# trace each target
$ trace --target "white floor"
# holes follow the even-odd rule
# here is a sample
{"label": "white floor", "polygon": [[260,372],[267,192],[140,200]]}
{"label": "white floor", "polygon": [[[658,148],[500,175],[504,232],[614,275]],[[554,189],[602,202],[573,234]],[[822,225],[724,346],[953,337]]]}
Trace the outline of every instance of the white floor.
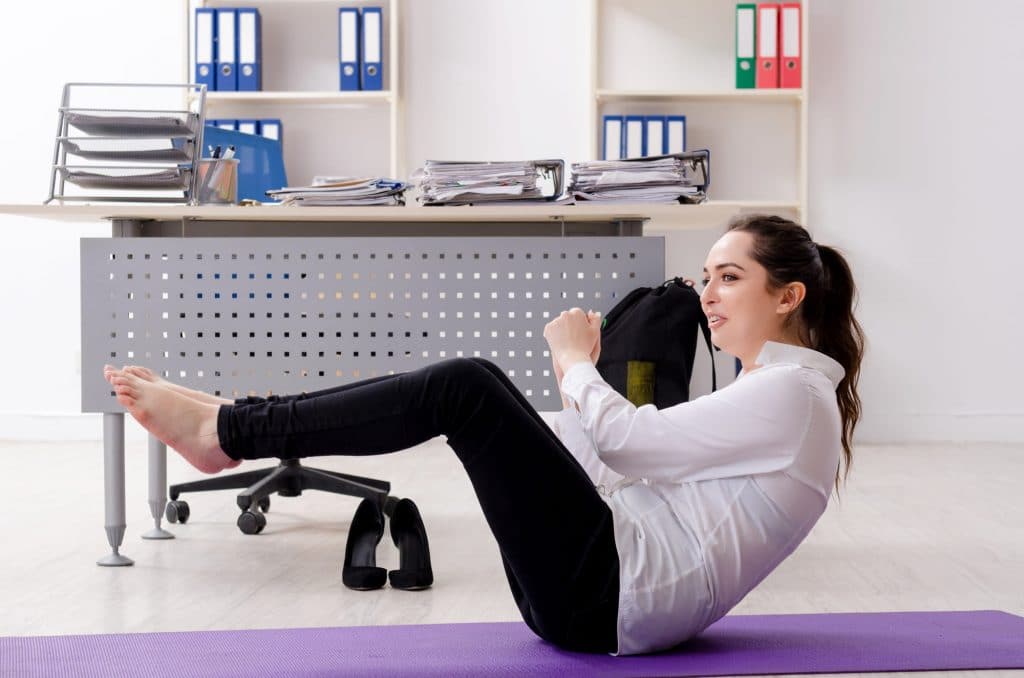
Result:
{"label": "white floor", "polygon": [[[273,498],[267,528],[257,537],[238,532],[233,491],[191,495],[189,524],[170,526],[177,539],[145,542],[139,536],[152,525],[146,500],[146,445],[130,443],[127,464],[128,530],[122,552],[136,561],[131,568],[98,568],[94,562],[104,552],[101,443],[0,443],[6,513],[0,550],[0,635],[44,635],[84,633],[363,625],[518,620],[496,550],[470,486],[453,454],[439,439],[408,451],[378,458],[320,458],[313,465],[391,480],[395,495],[413,497],[421,509],[430,537],[436,583],[431,590],[354,592],[342,586],[340,576],[347,525],[359,500],[310,492],[299,498]],[[834,502],[804,544],[733,611],[737,614],[853,611],[997,609],[1024,616],[1024,445],[947,445],[860,448],[841,503]],[[172,483],[201,477],[171,452],[168,475]],[[397,553],[386,536],[378,550],[378,563],[396,568]],[[988,671],[906,675],[1021,676],[1024,672]]]}

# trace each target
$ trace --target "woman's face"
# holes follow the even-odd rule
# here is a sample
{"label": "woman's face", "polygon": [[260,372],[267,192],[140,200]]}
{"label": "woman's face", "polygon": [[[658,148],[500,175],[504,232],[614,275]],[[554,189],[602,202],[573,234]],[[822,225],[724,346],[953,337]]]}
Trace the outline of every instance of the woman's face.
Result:
{"label": "woman's face", "polygon": [[731,231],[722,236],[709,251],[704,267],[704,287],[700,297],[703,309],[708,318],[713,343],[726,352],[740,358],[748,368],[760,351],[765,341],[774,340],[780,335],[784,316],[780,311],[779,304],[782,293],[769,291],[767,270],[750,257],[754,237],[747,232]]}

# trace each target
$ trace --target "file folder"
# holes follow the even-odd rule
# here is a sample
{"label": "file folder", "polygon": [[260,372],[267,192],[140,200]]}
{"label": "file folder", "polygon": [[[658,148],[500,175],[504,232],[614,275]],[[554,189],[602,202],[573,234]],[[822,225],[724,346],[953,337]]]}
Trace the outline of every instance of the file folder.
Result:
{"label": "file folder", "polygon": [[259,121],[252,119],[243,119],[237,121],[237,131],[242,133],[255,135],[258,133]]}
{"label": "file folder", "polygon": [[778,40],[779,5],[775,3],[762,3],[757,6],[758,11],[757,20],[757,77],[756,84],[757,88],[779,88],[779,73]]}
{"label": "file folder", "polygon": [[209,8],[197,8],[195,12],[195,83],[206,84],[208,92],[216,89],[215,66],[216,20],[216,10]]}
{"label": "file folder", "polygon": [[[215,129],[209,131],[203,140],[207,148],[220,146],[223,150],[235,146],[238,163],[237,191],[239,199],[250,199],[267,202],[267,190],[277,190],[288,185],[283,156],[279,143],[265,138],[245,135],[239,133]],[[209,157],[209,153],[203,153],[204,157]]]}
{"label": "file folder", "polygon": [[361,89],[366,90],[382,90],[383,81],[382,72],[382,9],[378,7],[363,7],[362,14],[361,38],[362,42],[361,57]]}
{"label": "file folder", "polygon": [[355,91],[360,89],[360,67],[359,12],[357,8],[339,8],[339,57],[340,79],[339,90],[344,91]]}
{"label": "file folder", "polygon": [[217,26],[217,50],[216,91],[237,91],[238,87],[237,68],[237,14],[235,9],[230,8],[216,10]]}
{"label": "file folder", "polygon": [[257,8],[238,8],[238,87],[238,91],[258,91],[262,90],[261,65],[261,16]]}
{"label": "file folder", "polygon": [[666,143],[666,149],[665,154],[676,154],[685,152],[687,147],[686,140],[686,116],[678,115],[680,116],[667,116],[665,133]]}
{"label": "file folder", "polygon": [[623,128],[624,121],[623,116],[604,115],[603,142],[603,148],[602,159],[607,160],[613,160],[622,158],[624,145]]}
{"label": "file folder", "polygon": [[624,124],[624,158],[634,158],[643,157],[645,145],[645,128],[643,116],[626,116]]}
{"label": "file folder", "polygon": [[645,157],[661,155],[667,153],[666,146],[666,116],[645,116],[645,129],[644,133],[645,141],[643,154]]}
{"label": "file folder", "polygon": [[802,53],[801,42],[801,5],[797,3],[781,3],[780,8],[780,34],[779,38],[780,52],[780,88],[800,88],[802,77],[801,57]]}
{"label": "file folder", "polygon": [[736,4],[736,88],[740,89],[755,88],[756,82],[755,54],[756,16],[756,4],[750,3]]}
{"label": "file folder", "polygon": [[282,141],[282,125],[280,119],[261,119],[259,127],[259,134],[264,137],[275,140]]}

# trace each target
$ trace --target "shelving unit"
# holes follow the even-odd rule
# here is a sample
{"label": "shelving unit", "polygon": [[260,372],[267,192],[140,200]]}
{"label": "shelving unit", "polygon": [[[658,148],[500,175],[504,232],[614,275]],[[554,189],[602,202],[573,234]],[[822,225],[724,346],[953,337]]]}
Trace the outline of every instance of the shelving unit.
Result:
{"label": "shelving unit", "polygon": [[[591,38],[590,98],[587,131],[589,158],[599,158],[603,114],[686,114],[689,148],[711,148],[711,203],[691,211],[689,206],[642,206],[654,219],[659,230],[717,226],[733,214],[748,211],[772,211],[803,220],[807,212],[807,114],[809,105],[808,0],[803,0],[802,25],[803,89],[735,89],[735,2],[716,0],[591,0],[587,25]],[[362,174],[373,172],[408,179],[403,133],[399,43],[401,0],[253,0],[263,16],[263,92],[208,92],[208,118],[281,118],[284,123],[285,157],[291,185],[306,183],[316,174]],[[378,6],[384,7],[385,89],[379,92],[338,92],[336,15],[338,6]],[[238,0],[184,0],[191,27],[196,7],[233,7]],[[187,81],[194,78],[191,30],[187,46]]]}
{"label": "shelving unit", "polygon": [[[590,22],[592,38],[591,91],[589,131],[591,157],[599,158],[603,131],[601,122],[605,114],[686,114],[688,149],[711,148],[710,209],[687,217],[719,217],[723,210],[743,211],[764,210],[788,212],[802,221],[807,211],[807,127],[809,62],[808,53],[808,0],[802,1],[802,89],[735,89],[735,3],[718,0],[592,0]],[[673,213],[655,209],[651,215],[671,219]]]}
{"label": "shelving unit", "polygon": [[212,101],[220,103],[260,103],[275,102],[296,104],[300,103],[317,104],[350,104],[391,103],[395,98],[392,92],[321,92],[313,91],[291,92],[221,92],[215,91],[207,93],[207,101]]}
{"label": "shelving unit", "polygon": [[[401,113],[399,60],[399,0],[187,0],[183,0],[187,27],[185,83],[195,81],[194,44],[194,9],[201,7],[258,7],[262,24],[263,92],[207,92],[207,118],[281,118],[284,131],[283,151],[290,185],[308,184],[315,175],[350,175],[371,173],[395,177],[404,176],[401,136]],[[384,89],[380,91],[339,91],[337,17],[338,7],[380,6],[383,10]]]}
{"label": "shelving unit", "polygon": [[636,101],[791,101],[798,104],[803,98],[803,90],[789,89],[760,89],[725,91],[663,91],[649,90],[645,91],[611,90],[598,89],[594,95],[598,102]]}

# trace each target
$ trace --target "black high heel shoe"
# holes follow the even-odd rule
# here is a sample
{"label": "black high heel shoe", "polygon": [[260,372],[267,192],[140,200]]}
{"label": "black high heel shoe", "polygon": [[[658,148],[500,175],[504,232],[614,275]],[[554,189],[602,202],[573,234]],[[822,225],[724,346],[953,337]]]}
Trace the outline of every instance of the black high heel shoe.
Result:
{"label": "black high heel shoe", "polygon": [[419,511],[411,499],[401,499],[397,504],[391,516],[390,527],[392,538],[399,551],[399,569],[388,571],[388,577],[393,588],[408,590],[420,590],[431,587],[433,580],[427,536]]}
{"label": "black high heel shoe", "polygon": [[376,566],[376,548],[384,533],[384,518],[377,504],[372,499],[363,499],[356,511],[352,520],[347,540],[342,576],[344,585],[354,590],[371,590],[383,587],[387,579],[386,569]]}

